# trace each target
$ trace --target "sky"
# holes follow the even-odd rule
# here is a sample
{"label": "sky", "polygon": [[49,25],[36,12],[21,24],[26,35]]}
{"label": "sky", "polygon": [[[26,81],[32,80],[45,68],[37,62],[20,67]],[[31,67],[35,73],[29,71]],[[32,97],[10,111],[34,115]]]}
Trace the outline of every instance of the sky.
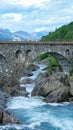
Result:
{"label": "sky", "polygon": [[28,33],[35,32],[45,31],[49,32],[54,30],[65,24],[67,24],[73,21],[73,0],[0,0],[0,28],[6,28],[11,30],[12,32],[20,30],[30,32]]}

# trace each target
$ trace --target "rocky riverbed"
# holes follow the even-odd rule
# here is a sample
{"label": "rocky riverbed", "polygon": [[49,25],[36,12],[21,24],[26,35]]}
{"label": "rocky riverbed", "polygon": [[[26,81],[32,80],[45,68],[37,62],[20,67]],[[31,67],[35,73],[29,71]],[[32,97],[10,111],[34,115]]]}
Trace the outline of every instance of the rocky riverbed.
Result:
{"label": "rocky riverbed", "polygon": [[[3,124],[10,123],[19,123],[21,122],[17,120],[6,110],[7,104],[7,99],[12,97],[21,96],[28,97],[29,93],[30,92],[27,92],[25,87],[20,87],[20,83],[16,80],[18,79],[14,80],[16,79],[13,80],[13,78],[11,79],[12,76],[8,75],[8,77],[7,77],[3,75],[3,77],[1,74],[0,81],[0,121],[1,125],[3,122]],[[29,76],[33,75],[32,72],[39,68],[39,66],[31,64],[30,66],[25,69],[24,70],[22,74],[23,77],[23,74],[25,78],[25,76]],[[25,82],[31,82],[31,79],[30,81],[27,79],[25,81],[21,81],[24,82],[27,83]]]}
{"label": "rocky riverbed", "polygon": [[31,94],[33,96],[43,96],[44,97],[44,101],[51,102],[62,102],[69,101],[69,98],[72,97],[72,93],[71,95],[70,90],[71,90],[69,81],[68,77],[63,74],[64,73],[59,72],[57,73],[56,73],[51,76],[47,76],[47,74],[44,75],[46,76],[40,79],[42,80],[39,80],[39,77],[36,84]]}
{"label": "rocky riverbed", "polygon": [[25,91],[27,90],[24,88],[23,89],[18,86],[19,85],[13,86],[9,86],[9,83],[2,79],[2,81],[0,83],[0,123],[5,123],[3,124],[8,123],[19,123],[19,121],[12,117],[8,111],[6,111],[7,104],[6,106],[7,102],[7,99],[14,96],[18,96],[23,95],[21,96],[26,96],[29,94]]}
{"label": "rocky riverbed", "polygon": [[[29,97],[29,92],[27,92],[26,87],[20,87],[20,83],[23,84],[35,84],[33,89],[31,93],[31,96],[41,96],[43,97],[43,101],[50,103],[51,102],[55,103],[60,102],[72,102],[73,100],[73,81],[67,76],[63,74],[65,73],[61,72],[58,72],[50,76],[48,74],[46,71],[40,72],[42,73],[37,73],[37,71],[36,70],[40,68],[38,67],[40,66],[31,64],[30,66],[25,69],[24,70],[22,74],[24,77],[24,79],[20,80],[20,82],[16,83],[13,87],[13,82],[9,82],[11,81],[7,79],[9,78],[1,77],[0,80],[0,123],[5,123],[3,124],[10,123],[18,123],[18,124],[22,122],[12,116],[10,112],[6,110],[7,105],[6,107],[7,99],[9,98],[18,96]],[[34,73],[36,73],[36,78],[33,78],[33,72]],[[28,78],[25,78],[26,76]],[[31,76],[32,78],[30,78]]]}

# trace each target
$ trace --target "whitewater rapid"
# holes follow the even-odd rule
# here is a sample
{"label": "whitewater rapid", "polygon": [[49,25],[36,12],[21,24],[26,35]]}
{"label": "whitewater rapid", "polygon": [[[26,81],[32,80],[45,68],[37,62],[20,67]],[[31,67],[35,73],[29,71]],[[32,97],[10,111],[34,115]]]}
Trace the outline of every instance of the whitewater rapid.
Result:
{"label": "whitewater rapid", "polygon": [[[69,104],[68,102],[60,103],[47,103],[43,102],[43,97],[37,97],[39,96],[31,97],[32,96],[28,97],[30,98],[26,97],[26,98],[21,96],[17,97],[9,98],[7,103],[7,107],[6,109],[10,111],[13,116],[18,119],[23,123],[18,125],[16,124],[9,124],[0,126],[0,130],[73,130],[73,105]],[[38,74],[41,72],[45,72],[42,70],[46,67],[45,66],[40,64],[39,66],[40,68],[36,71],[33,72],[33,76],[27,78],[34,79],[38,76]],[[31,93],[31,92],[35,85],[36,84],[33,83],[29,84],[21,84],[21,87],[23,87],[25,86],[27,91]],[[22,77],[20,80],[22,81],[24,79],[28,77]]]}

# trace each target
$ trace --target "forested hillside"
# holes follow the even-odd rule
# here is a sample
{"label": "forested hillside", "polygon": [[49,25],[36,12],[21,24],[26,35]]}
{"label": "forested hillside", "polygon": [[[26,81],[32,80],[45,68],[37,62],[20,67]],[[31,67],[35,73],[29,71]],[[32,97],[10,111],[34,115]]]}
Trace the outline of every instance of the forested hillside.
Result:
{"label": "forested hillside", "polygon": [[61,27],[57,29],[53,32],[49,32],[49,34],[45,36],[44,35],[41,39],[41,41],[73,41],[73,22],[70,23]]}

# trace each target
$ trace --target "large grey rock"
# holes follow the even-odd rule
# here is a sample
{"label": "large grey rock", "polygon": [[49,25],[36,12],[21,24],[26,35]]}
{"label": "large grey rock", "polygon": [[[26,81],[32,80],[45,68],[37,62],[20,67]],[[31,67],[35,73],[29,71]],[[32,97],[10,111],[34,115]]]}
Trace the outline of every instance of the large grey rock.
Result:
{"label": "large grey rock", "polygon": [[[6,123],[20,123],[18,120],[11,116],[11,114],[9,112],[5,111],[5,108],[6,108],[6,100],[7,100],[8,95],[6,95],[6,93],[0,90],[0,122],[2,124],[2,123],[5,123],[6,124]],[[21,91],[23,91],[23,89],[21,89],[18,91],[18,93],[15,93],[16,96],[18,94],[21,93]],[[23,94],[25,96],[25,94]],[[15,89],[16,92],[16,89]],[[24,89],[24,90],[26,90]]]}
{"label": "large grey rock", "polygon": [[1,106],[0,109],[0,123],[2,123],[3,112]]}
{"label": "large grey rock", "polygon": [[29,84],[33,83],[33,80],[29,78],[25,78],[19,82],[22,84]]}
{"label": "large grey rock", "polygon": [[26,69],[29,71],[35,71],[40,68],[39,67],[39,66],[35,64],[29,64],[29,67],[28,65]]}
{"label": "large grey rock", "polygon": [[22,88],[17,85],[13,86],[12,84],[9,84],[9,82],[3,78],[1,76],[0,81],[0,123],[19,123],[19,121],[18,121],[7,112],[5,111],[7,98],[11,97],[12,96],[26,96],[24,97],[28,96],[28,93],[25,88],[26,87]]}
{"label": "large grey rock", "polygon": [[39,73],[39,74],[35,80],[34,79],[35,83],[37,83],[41,80],[45,78],[49,77],[49,74],[46,72],[42,73]]}
{"label": "large grey rock", "polygon": [[68,80],[66,76],[62,75],[64,74],[60,72],[58,73],[52,75],[52,76],[45,78],[44,78],[36,84],[36,85],[31,94],[33,96],[44,96],[48,103],[49,102],[55,102],[66,101],[67,99],[70,95],[70,85]]}
{"label": "large grey rock", "polygon": [[14,117],[13,118],[11,114],[0,107],[0,121],[1,125],[3,122],[3,124],[10,123],[14,123],[19,124],[20,122],[16,119]]}
{"label": "large grey rock", "polygon": [[3,109],[6,107],[6,101],[7,95],[3,92],[0,90],[0,108]]}
{"label": "large grey rock", "polygon": [[58,102],[67,101],[68,100],[69,92],[69,86],[67,86],[67,87],[61,84],[63,86],[59,86],[62,87],[52,92],[47,96],[46,95],[45,101],[48,102]]}
{"label": "large grey rock", "polygon": [[16,89],[14,88],[12,89],[10,94],[12,97],[17,96],[21,96],[28,97],[29,94],[26,90],[24,86],[24,88],[19,87],[21,88]]}
{"label": "large grey rock", "polygon": [[10,115],[10,113],[4,111],[3,114],[3,116],[2,123],[7,124],[7,123],[11,123],[20,124],[20,122],[16,119]]}
{"label": "large grey rock", "polygon": [[25,69],[24,69],[22,73],[22,76],[20,77],[26,77],[24,76],[29,77],[33,75],[32,71]]}
{"label": "large grey rock", "polygon": [[33,75],[33,73],[32,72],[37,70],[39,67],[38,65],[34,64],[29,64],[29,65],[25,67],[22,73],[22,77],[25,76],[29,77]]}
{"label": "large grey rock", "polygon": [[73,97],[73,80],[71,80],[70,83],[70,93]]}

